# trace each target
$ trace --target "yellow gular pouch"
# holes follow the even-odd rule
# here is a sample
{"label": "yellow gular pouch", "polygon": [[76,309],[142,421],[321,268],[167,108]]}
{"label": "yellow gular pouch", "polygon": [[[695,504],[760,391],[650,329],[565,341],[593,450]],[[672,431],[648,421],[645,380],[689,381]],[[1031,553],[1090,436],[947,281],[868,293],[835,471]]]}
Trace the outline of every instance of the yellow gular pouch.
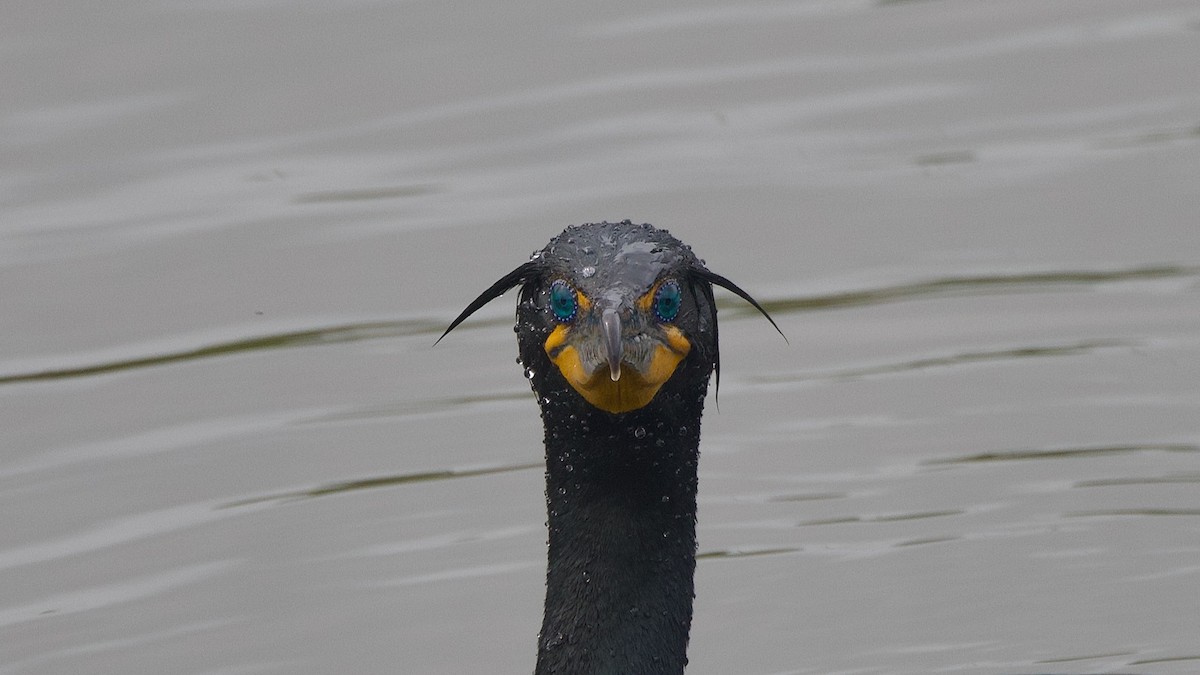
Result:
{"label": "yellow gular pouch", "polygon": [[587,366],[572,338],[573,328],[565,323],[554,328],[544,344],[545,351],[571,387],[593,406],[614,414],[628,412],[645,406],[652,400],[662,386],[673,374],[677,366],[689,353],[691,344],[679,329],[670,325],[661,325],[662,337],[640,364],[622,361],[619,378],[614,381],[606,364],[593,361],[593,367]]}

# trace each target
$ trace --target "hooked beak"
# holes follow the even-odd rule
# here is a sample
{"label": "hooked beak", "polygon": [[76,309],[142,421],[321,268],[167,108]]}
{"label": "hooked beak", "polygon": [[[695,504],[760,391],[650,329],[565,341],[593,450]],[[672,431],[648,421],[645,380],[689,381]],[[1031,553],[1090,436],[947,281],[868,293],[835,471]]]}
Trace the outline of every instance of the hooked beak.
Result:
{"label": "hooked beak", "polygon": [[620,316],[616,309],[607,308],[602,311],[601,321],[606,360],[608,364],[611,381],[616,382],[620,380],[621,374],[621,362],[623,358],[622,329]]}

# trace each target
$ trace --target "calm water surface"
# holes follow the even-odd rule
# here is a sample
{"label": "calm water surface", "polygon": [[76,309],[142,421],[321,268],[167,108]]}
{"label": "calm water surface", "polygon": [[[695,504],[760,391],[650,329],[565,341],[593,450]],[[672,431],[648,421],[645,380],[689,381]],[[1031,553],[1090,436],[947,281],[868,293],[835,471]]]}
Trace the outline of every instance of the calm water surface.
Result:
{"label": "calm water surface", "polygon": [[702,447],[698,592],[689,674],[1200,672],[1200,14],[1195,1],[820,0],[747,3],[498,3],[343,1],[17,3],[5,6],[0,38],[0,673],[520,673],[532,670],[545,564],[540,421],[515,359],[510,295],[433,349],[432,342],[463,304],[569,223],[628,218],[667,227],[769,306],[792,344],[736,302],[722,297],[723,374],[719,412],[710,401]]}

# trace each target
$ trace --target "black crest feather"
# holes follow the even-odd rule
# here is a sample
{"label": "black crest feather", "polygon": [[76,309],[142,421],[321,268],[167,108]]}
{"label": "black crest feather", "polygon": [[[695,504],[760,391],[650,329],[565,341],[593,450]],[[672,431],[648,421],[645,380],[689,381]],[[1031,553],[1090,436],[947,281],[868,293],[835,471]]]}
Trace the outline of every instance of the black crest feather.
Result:
{"label": "black crest feather", "polygon": [[526,284],[539,277],[541,267],[538,262],[532,260],[523,264],[502,277],[485,290],[460,313],[437,340],[435,345],[449,333],[471,315],[492,300],[499,297],[515,286]]}

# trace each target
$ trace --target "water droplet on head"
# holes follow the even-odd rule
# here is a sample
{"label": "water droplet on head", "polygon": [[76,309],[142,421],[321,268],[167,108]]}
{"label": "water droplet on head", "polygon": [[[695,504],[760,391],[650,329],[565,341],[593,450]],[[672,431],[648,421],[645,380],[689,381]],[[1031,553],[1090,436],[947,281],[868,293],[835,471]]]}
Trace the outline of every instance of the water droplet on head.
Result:
{"label": "water droplet on head", "polygon": [[563,633],[559,632],[552,636],[544,637],[543,642],[544,647],[548,649],[552,649],[560,646],[565,643],[565,637]]}
{"label": "water droplet on head", "polygon": [[581,273],[582,278],[589,278],[595,275],[596,270],[594,266],[586,266],[582,268]]}
{"label": "water droplet on head", "polygon": [[634,437],[640,439],[645,437],[647,433],[645,427],[640,426],[635,429],[633,433]]}
{"label": "water droplet on head", "polygon": [[524,374],[525,378],[531,380],[535,377],[536,373],[533,368],[528,367],[524,369]]}

